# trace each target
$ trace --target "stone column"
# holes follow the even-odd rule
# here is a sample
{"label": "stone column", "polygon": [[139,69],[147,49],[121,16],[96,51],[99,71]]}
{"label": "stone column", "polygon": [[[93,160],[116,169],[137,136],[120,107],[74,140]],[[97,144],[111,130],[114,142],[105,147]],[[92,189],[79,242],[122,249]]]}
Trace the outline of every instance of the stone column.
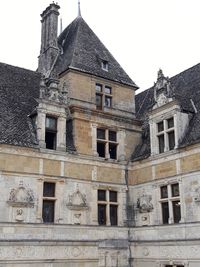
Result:
{"label": "stone column", "polygon": [[39,146],[42,148],[46,148],[45,137],[45,126],[46,116],[45,111],[38,109],[37,123],[37,137],[39,142]]}
{"label": "stone column", "polygon": [[66,151],[66,117],[64,116],[60,116],[59,118],[58,116],[57,125],[57,146],[56,146],[58,151]]}

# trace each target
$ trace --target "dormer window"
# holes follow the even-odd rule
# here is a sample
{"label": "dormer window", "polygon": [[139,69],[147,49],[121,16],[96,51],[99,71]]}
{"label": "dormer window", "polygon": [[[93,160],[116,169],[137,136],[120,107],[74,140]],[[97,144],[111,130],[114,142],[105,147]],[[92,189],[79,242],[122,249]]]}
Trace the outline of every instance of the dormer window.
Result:
{"label": "dormer window", "polygon": [[108,61],[103,60],[101,64],[101,66],[104,71],[108,71]]}
{"label": "dormer window", "polygon": [[45,134],[45,139],[46,147],[47,149],[56,150],[57,131],[57,118],[49,116],[46,117]]}
{"label": "dormer window", "polygon": [[171,117],[171,118],[164,120],[163,120],[158,123],[157,124],[157,136],[159,151],[159,153],[162,153],[166,151],[173,150],[175,146],[175,138],[174,121],[174,117]]}

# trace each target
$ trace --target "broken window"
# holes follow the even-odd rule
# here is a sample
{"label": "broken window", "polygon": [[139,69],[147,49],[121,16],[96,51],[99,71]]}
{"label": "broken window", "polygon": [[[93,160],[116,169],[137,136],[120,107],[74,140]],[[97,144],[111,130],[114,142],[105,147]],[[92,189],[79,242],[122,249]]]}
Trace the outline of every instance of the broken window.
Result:
{"label": "broken window", "polygon": [[43,203],[42,214],[43,222],[46,223],[53,223],[54,221],[55,203],[55,183],[48,182],[44,182],[43,187]]}
{"label": "broken window", "polygon": [[57,133],[57,119],[53,117],[48,116],[46,117],[45,138],[46,148],[49,149],[56,150],[56,141],[57,137],[56,139]]}

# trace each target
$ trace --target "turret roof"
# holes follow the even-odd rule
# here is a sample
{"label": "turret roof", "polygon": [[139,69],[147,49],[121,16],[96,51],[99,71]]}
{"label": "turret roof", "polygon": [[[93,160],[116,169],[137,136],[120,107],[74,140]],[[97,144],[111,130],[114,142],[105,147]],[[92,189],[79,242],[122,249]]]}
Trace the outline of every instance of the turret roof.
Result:
{"label": "turret roof", "polygon": [[[69,69],[73,69],[90,74],[122,83],[128,85],[138,88],[136,85],[126,73],[108,50],[96,35],[87,24],[81,16],[78,16],[60,35],[58,39],[58,43],[61,50],[61,54],[58,58],[53,72],[60,74]],[[108,62],[108,71],[102,69],[102,62]]]}

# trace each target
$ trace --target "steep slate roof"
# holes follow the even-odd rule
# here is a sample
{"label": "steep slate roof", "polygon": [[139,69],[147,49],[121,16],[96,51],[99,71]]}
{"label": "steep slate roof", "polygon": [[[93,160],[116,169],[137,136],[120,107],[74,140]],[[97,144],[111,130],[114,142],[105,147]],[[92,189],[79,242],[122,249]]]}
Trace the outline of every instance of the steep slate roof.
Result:
{"label": "steep slate roof", "polygon": [[12,144],[17,145],[23,146],[34,147],[37,143],[36,137],[31,120],[28,116],[34,109],[36,107],[37,103],[35,99],[39,97],[39,90],[40,74],[35,72],[17,67],[11,66],[6,64],[0,63],[0,143]]}
{"label": "steep slate roof", "polygon": [[[130,78],[99,39],[86,23],[83,18],[79,16],[62,32],[58,39],[58,43],[60,48],[62,52],[57,61],[55,67],[53,71],[55,73],[61,73],[65,71],[70,68],[108,79],[132,86],[137,87],[136,85]],[[102,60],[108,61],[109,70],[107,71],[102,70],[101,65]]]}
{"label": "steep slate roof", "polygon": [[[34,111],[38,104],[37,100],[39,96],[41,74],[40,73],[13,66],[2,63],[0,63],[0,144],[9,144],[28,147],[38,147],[36,132],[34,128],[33,123],[29,115]],[[67,151],[71,152],[75,151],[72,133],[72,127],[68,122],[67,133]]]}
{"label": "steep slate roof", "polygon": [[[189,125],[182,140],[180,140],[179,147],[184,147],[184,146],[196,143],[200,141],[200,63],[190,68],[169,79],[174,90],[174,97],[179,103],[181,107],[182,111],[189,113]],[[137,95],[136,96],[136,118],[143,120],[143,130],[141,143],[137,146],[132,156],[132,160],[138,160],[148,158],[150,155],[150,136],[148,120],[147,113],[152,107],[154,103],[154,88],[152,87]],[[196,114],[190,99],[192,100],[197,110]]]}

